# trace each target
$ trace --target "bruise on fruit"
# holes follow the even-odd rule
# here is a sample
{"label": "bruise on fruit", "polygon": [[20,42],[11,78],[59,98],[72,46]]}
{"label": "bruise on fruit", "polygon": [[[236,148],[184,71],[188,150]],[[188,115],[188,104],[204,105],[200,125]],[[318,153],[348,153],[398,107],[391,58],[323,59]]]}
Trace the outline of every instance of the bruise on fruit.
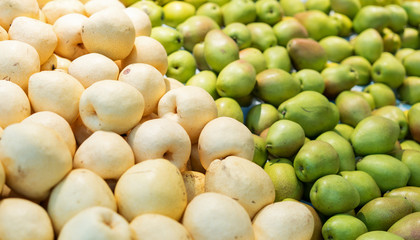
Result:
{"label": "bruise on fruit", "polygon": [[125,75],[129,74],[131,70],[132,69],[128,68],[124,70],[123,73]]}

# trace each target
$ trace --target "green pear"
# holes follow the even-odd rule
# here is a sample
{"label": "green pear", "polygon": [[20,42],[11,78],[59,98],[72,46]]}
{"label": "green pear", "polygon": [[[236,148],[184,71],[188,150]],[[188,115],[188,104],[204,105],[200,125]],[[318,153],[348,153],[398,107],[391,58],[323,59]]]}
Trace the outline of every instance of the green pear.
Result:
{"label": "green pear", "polygon": [[347,16],[343,14],[336,12],[334,12],[329,16],[331,20],[335,21],[338,28],[338,36],[343,37],[349,37],[352,33],[352,26],[353,24],[351,19]]}
{"label": "green pear", "polygon": [[388,24],[388,28],[389,28],[394,32],[398,33],[403,31],[408,21],[408,17],[407,13],[404,8],[399,5],[393,4],[389,4],[391,5],[386,5],[385,8],[387,8],[390,13],[390,20]]}
{"label": "green pear", "polygon": [[415,150],[406,150],[402,152],[401,160],[409,169],[411,173],[411,174],[410,178],[408,182],[408,185],[413,186],[420,187],[420,152]]}
{"label": "green pear", "polygon": [[306,38],[293,38],[288,42],[287,47],[288,52],[294,66],[296,70],[307,69],[312,69],[321,72],[324,68],[327,62],[327,56],[325,51],[319,43],[312,39]]}
{"label": "green pear", "polygon": [[380,6],[368,5],[370,6],[365,6],[360,9],[355,16],[353,20],[353,28],[356,33],[360,33],[367,29],[371,28],[375,29],[380,32],[389,24],[391,17],[391,12],[387,8]]}
{"label": "green pear", "polygon": [[374,82],[379,83],[383,83],[394,89],[399,87],[403,82],[406,74],[405,69],[402,63],[395,58],[391,53],[385,52],[381,54],[380,58],[377,59],[372,66],[371,75]]}
{"label": "green pear", "polygon": [[328,36],[328,37],[321,39],[319,42],[326,52],[328,60],[334,62],[340,62],[344,59],[353,55],[353,46],[345,39],[341,37],[335,36]]}
{"label": "green pear", "polygon": [[230,1],[231,0],[208,0],[208,2],[210,2],[218,4],[220,6],[222,6]]}
{"label": "green pear", "polygon": [[164,16],[162,7],[157,4],[153,1],[137,1],[137,2],[129,6],[131,7],[135,7],[140,9],[146,13],[148,15],[152,25],[152,27],[160,26],[162,25]]}
{"label": "green pear", "polygon": [[220,29],[214,29],[209,31],[205,37],[204,42],[204,56],[207,63],[211,69],[218,73],[222,71],[227,65],[239,59],[239,49],[237,45],[233,39],[232,39]]}
{"label": "green pear", "polygon": [[325,89],[325,83],[323,78],[321,74],[318,72],[314,70],[310,69],[302,69],[292,74],[293,77],[300,82],[301,90],[302,91],[315,91],[321,93],[323,93]]}
{"label": "green pear", "polygon": [[368,116],[360,121],[355,128],[351,136],[351,142],[353,146],[354,150],[357,155],[362,155],[387,153],[393,150],[395,142],[398,140],[400,130],[398,124],[392,120],[381,116]]}
{"label": "green pear", "polygon": [[415,50],[413,49],[418,49],[420,45],[420,39],[419,32],[417,29],[409,27],[406,27],[400,35],[401,41],[401,48],[409,48]]}
{"label": "green pear", "polygon": [[369,231],[381,230],[384,231],[388,230],[394,223],[403,217],[411,213],[412,213],[412,206],[408,200],[402,197],[379,197],[370,201],[363,206],[357,213],[356,217],[360,219],[366,226]]}
{"label": "green pear", "polygon": [[243,111],[242,111],[241,107],[238,102],[234,99],[227,97],[221,97],[215,100],[218,112],[218,117],[230,117],[235,119],[243,123],[244,119]]}
{"label": "green pear", "polygon": [[256,12],[257,16],[256,20],[259,22],[263,22],[269,24],[269,25],[273,25],[280,21],[281,20],[283,15],[284,15],[284,12],[278,0],[259,0],[257,1],[256,2]]}
{"label": "green pear", "polygon": [[403,111],[399,107],[395,106],[384,106],[380,108],[378,108],[372,112],[372,115],[384,117],[394,121],[395,122],[399,125],[400,133],[398,138],[399,140],[403,140],[407,134],[408,132],[408,121]]}
{"label": "green pear", "polygon": [[330,12],[331,8],[331,1],[329,0],[308,0],[305,2],[305,6],[306,10],[318,10],[323,12],[327,14]]}
{"label": "green pear", "polygon": [[420,102],[420,77],[412,76],[408,76],[410,77],[405,78],[402,84],[397,90],[399,100],[405,103],[412,105],[416,103]]}
{"label": "green pear", "polygon": [[192,51],[196,44],[204,41],[207,33],[214,29],[220,29],[219,25],[212,19],[206,16],[197,16],[197,15],[189,18],[177,26],[176,29],[183,35],[184,41],[183,48],[184,46],[185,50]]}
{"label": "green pear", "polygon": [[359,236],[356,240],[396,240],[404,240],[404,239],[397,235],[389,232],[383,231],[370,231],[368,232],[363,234]]}
{"label": "green pear", "polygon": [[335,66],[326,68],[320,73],[323,77],[325,84],[325,89],[323,94],[330,98],[334,98],[340,93],[344,91],[349,90],[355,86],[357,82],[358,76],[357,72],[351,66],[347,65],[340,65]]}
{"label": "green pear", "polygon": [[263,52],[263,53],[265,60],[268,69],[274,68],[281,69],[287,72],[290,72],[292,68],[292,64],[288,53],[286,48],[282,46],[276,46],[268,48]]}
{"label": "green pear", "polygon": [[258,135],[264,130],[270,127],[274,123],[279,120],[279,116],[277,110],[273,105],[265,103],[260,103],[262,104],[257,104],[251,107],[246,116],[246,120],[245,121],[246,125],[251,132]]}
{"label": "green pear", "polygon": [[412,105],[410,109],[408,111],[407,118],[409,126],[409,129],[411,136],[415,141],[420,142],[420,103],[415,103],[417,104]]}
{"label": "green pear", "polygon": [[364,233],[368,231],[364,223],[356,217],[345,214],[338,214],[329,218],[324,224],[322,228],[322,234],[324,239],[335,240],[353,240]]}
{"label": "green pear", "polygon": [[243,49],[247,48],[251,46],[251,33],[249,29],[247,28],[245,24],[237,22],[235,22],[228,25],[224,28],[223,29],[224,32],[236,42],[239,48],[239,49]]}
{"label": "green pear", "polygon": [[212,19],[220,26],[222,26],[223,22],[223,17],[221,7],[217,4],[213,2],[206,2],[199,6],[196,11],[196,15],[201,16],[206,16]]}
{"label": "green pear", "polygon": [[180,50],[183,45],[183,35],[175,29],[170,27],[164,26],[158,26],[152,28],[150,37],[154,38],[155,39],[160,42],[165,49],[168,55],[178,50]]}
{"label": "green pear", "polygon": [[200,42],[202,43],[197,43],[194,47],[192,51],[192,53],[195,59],[197,67],[200,71],[209,70],[210,70],[210,68],[206,61],[204,54],[204,42]]}
{"label": "green pear", "polygon": [[308,38],[308,33],[306,29],[296,18],[290,17],[285,17],[280,21],[273,26],[273,30],[277,39],[278,45],[285,47],[286,47],[288,42],[292,39],[295,38]]}
{"label": "green pear", "polygon": [[208,1],[204,0],[184,0],[184,1],[189,3],[193,5],[195,5],[193,6],[197,9]]}
{"label": "green pear", "polygon": [[294,17],[307,29],[309,37],[317,41],[328,36],[336,36],[338,33],[338,27],[335,21],[331,21],[327,14],[321,11],[317,10],[310,10],[295,14]]}
{"label": "green pear", "polygon": [[381,191],[379,187],[373,178],[367,173],[363,171],[343,171],[339,172],[339,174],[352,184],[357,190],[359,194],[360,198],[360,202],[358,206],[358,207],[362,207],[363,206],[368,202],[376,198],[381,197]]}
{"label": "green pear", "polygon": [[265,164],[268,158],[268,153],[266,149],[266,146],[265,139],[257,135],[253,134],[254,144],[255,148],[254,155],[252,161],[262,167],[264,167]]}
{"label": "green pear", "polygon": [[256,84],[254,90],[254,94],[259,98],[266,102],[271,104],[277,107],[282,103],[287,100],[297,95],[300,91],[300,87],[299,82],[294,79],[291,74],[283,70],[279,69],[271,68],[273,69],[267,69],[261,72],[256,75]]}
{"label": "green pear", "polygon": [[338,155],[339,159],[339,171],[351,171],[355,170],[356,164],[355,157],[352,146],[351,145],[349,141],[348,141],[337,133],[333,131],[327,131],[317,137],[316,140],[320,140],[329,143],[336,151]]}
{"label": "green pear", "polygon": [[370,94],[373,98],[375,103],[376,108],[378,108],[389,105],[396,105],[396,97],[394,92],[388,85],[381,83],[373,83],[364,88],[363,91]]}
{"label": "green pear", "polygon": [[409,240],[413,240],[418,239],[418,231],[420,228],[420,212],[415,212],[410,214],[409,214],[399,220],[392,225],[388,230],[388,232],[397,235],[401,237],[401,239]]}
{"label": "green pear", "polygon": [[409,139],[404,139],[406,140],[403,140],[400,144],[402,150],[415,150],[420,152],[420,144],[413,140]]}
{"label": "green pear", "polygon": [[266,23],[262,22],[255,22],[247,24],[247,28],[250,30],[251,34],[251,46],[263,51],[266,49],[277,45],[277,39],[271,26]]}
{"label": "green pear", "polygon": [[195,15],[195,13],[196,9],[195,9],[194,5],[184,1],[180,1],[176,0],[177,1],[171,1],[163,6],[163,17],[164,15],[163,23],[168,26],[171,27],[175,28],[180,24],[189,18]]}
{"label": "green pear", "polygon": [[401,187],[406,186],[411,174],[409,169],[406,165],[396,158],[389,155],[383,154],[372,154],[364,157],[363,159],[356,163],[356,169],[362,171],[367,172],[375,181],[380,189],[383,193],[390,190]]}
{"label": "green pear", "polygon": [[239,51],[239,59],[241,59],[247,61],[253,65],[257,74],[266,69],[267,69],[267,66],[264,55],[263,54],[259,49],[251,47],[247,48],[246,48]]}
{"label": "green pear", "polygon": [[264,167],[265,172],[268,174],[274,184],[275,192],[275,202],[278,202],[288,198],[300,200],[303,194],[303,185],[301,181],[297,178],[295,174],[294,169],[290,160],[279,158],[281,159],[275,159],[267,161]]}
{"label": "green pear", "polygon": [[296,175],[302,182],[313,182],[317,179],[323,176],[330,174],[335,174],[339,171],[340,165],[339,155],[335,149],[332,145],[325,141],[317,140],[313,140],[307,143],[306,143],[300,148],[295,157],[293,163]]}
{"label": "green pear", "polygon": [[399,34],[395,33],[388,28],[385,28],[383,31],[383,37],[384,47],[384,51],[387,52],[394,54],[401,48],[401,39]]}
{"label": "green pear", "polygon": [[170,54],[167,59],[168,59],[168,69],[165,76],[176,79],[181,82],[184,83],[192,77],[196,72],[197,65],[196,64],[194,56],[189,52],[185,50],[179,50]]}
{"label": "green pear", "polygon": [[309,138],[314,138],[326,131],[332,130],[339,123],[339,117],[338,110],[334,104],[330,103],[328,99],[320,93],[313,91],[304,91],[287,100],[278,107],[281,119],[287,119],[295,122],[302,126],[305,132],[305,136]]}
{"label": "green pear", "polygon": [[415,76],[420,77],[420,68],[418,67],[420,63],[420,50],[416,50],[416,51],[410,54],[404,58],[403,63],[406,70],[408,76]]}
{"label": "green pear", "polygon": [[404,1],[401,6],[404,8],[407,13],[408,17],[408,24],[414,27],[418,27],[420,23],[420,2],[414,1]]}
{"label": "green pear", "polygon": [[254,68],[251,64],[246,61],[242,60],[237,60],[230,63],[225,67],[221,70],[217,78],[216,84],[216,88],[219,95],[223,97],[228,97],[237,98],[244,97],[250,94],[254,88],[256,81],[256,73]]}
{"label": "green pear", "polygon": [[406,199],[411,203],[413,210],[413,212],[420,212],[420,187],[408,186],[404,186],[406,187],[397,188],[390,191],[384,194],[384,197],[401,197]]}
{"label": "green pear", "polygon": [[352,90],[354,93],[358,94],[364,98],[368,103],[372,111],[373,110],[376,108],[376,107],[374,99],[372,95],[366,92],[355,90],[354,91]]}
{"label": "green pear", "polygon": [[337,132],[337,133],[348,141],[350,141],[351,134],[353,133],[354,129],[353,127],[347,124],[342,123],[338,123],[340,124],[337,124],[333,130],[333,131]]}
{"label": "green pear", "polygon": [[343,65],[348,65],[354,69],[357,73],[358,75],[358,79],[356,83],[356,85],[363,86],[369,84],[371,80],[371,70],[372,66],[369,61],[365,58],[360,56],[351,56],[346,58],[340,63]]}
{"label": "green pear", "polygon": [[232,0],[225,3],[227,4],[222,5],[222,10],[224,26],[234,22],[240,22],[246,24],[253,22],[254,22],[257,16],[256,13],[256,7],[254,1],[250,0]]}
{"label": "green pear", "polygon": [[211,71],[207,70],[204,70],[194,75],[187,81],[185,85],[188,86],[197,86],[202,88],[208,92],[213,98],[215,100],[219,98],[219,96],[216,89],[216,81],[217,77],[215,73]]}
{"label": "green pear", "polygon": [[342,14],[352,19],[356,16],[357,12],[360,10],[361,6],[359,1],[357,0],[331,0],[331,9],[335,12]]}
{"label": "green pear", "polygon": [[374,63],[381,55],[383,51],[384,47],[382,38],[378,31],[372,28],[370,28],[365,30],[355,37],[354,42],[354,48],[355,54],[363,57],[367,59],[370,63]]}
{"label": "green pear", "polygon": [[331,174],[322,177],[315,181],[310,191],[310,198],[311,202],[316,210],[325,215],[330,216],[340,213],[345,213],[354,209],[359,205],[360,199],[358,192],[354,186],[348,181],[342,177],[338,175]]}
{"label": "green pear", "polygon": [[304,3],[302,1],[288,0],[281,0],[280,3],[281,6],[284,11],[285,16],[294,16],[296,13],[303,12],[306,10]]}
{"label": "green pear", "polygon": [[276,157],[284,157],[286,158],[291,157],[296,154],[303,145],[305,140],[305,137],[303,129],[300,125],[294,122],[288,120],[283,119],[277,121],[270,126],[266,138],[266,147],[268,152],[272,155]]}

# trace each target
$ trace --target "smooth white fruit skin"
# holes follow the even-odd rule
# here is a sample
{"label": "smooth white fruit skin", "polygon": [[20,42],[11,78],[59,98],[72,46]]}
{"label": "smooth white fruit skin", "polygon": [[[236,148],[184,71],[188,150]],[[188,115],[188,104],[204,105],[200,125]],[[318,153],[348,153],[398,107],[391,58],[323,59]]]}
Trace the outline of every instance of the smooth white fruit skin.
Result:
{"label": "smooth white fruit skin", "polygon": [[65,15],[75,13],[79,14],[86,15],[85,8],[83,4],[80,1],[76,0],[54,0],[45,4],[42,8],[42,13],[43,13],[47,23],[51,24],[52,26],[56,21],[56,20]]}
{"label": "smooth white fruit skin", "polygon": [[37,0],[2,0],[0,3],[0,26],[8,32],[10,25],[15,18],[19,16],[23,16],[30,17],[36,19],[39,17],[39,6]]}
{"label": "smooth white fruit skin", "polygon": [[229,197],[220,193],[206,192],[197,196],[188,204],[183,217],[182,223],[190,233],[195,240],[203,240],[205,239],[212,240],[247,239],[251,240],[254,239],[254,234],[249,216],[245,209],[236,201]]}
{"label": "smooth white fruit skin", "polygon": [[122,134],[126,133],[138,124],[142,117],[144,109],[144,98],[140,92],[129,84],[120,81],[110,80],[102,80],[93,84],[84,91],[80,99],[79,109],[81,120],[92,132],[100,130],[107,131],[112,131],[118,134]]}
{"label": "smooth white fruit skin", "polygon": [[4,128],[14,123],[18,123],[30,116],[31,112],[31,108],[29,100],[27,96],[23,90],[18,85],[8,81],[4,80],[0,80],[0,127]]}
{"label": "smooth white fruit skin", "polygon": [[289,201],[284,201],[278,202],[266,206],[253,218],[253,227],[255,234],[256,240],[301,239],[311,239],[314,226],[314,219],[309,209],[299,202]]}
{"label": "smooth white fruit skin", "polygon": [[136,37],[141,36],[150,36],[152,27],[150,19],[146,13],[140,9],[135,7],[128,7],[124,9],[125,13],[129,16],[133,23],[135,30],[136,34]]}
{"label": "smooth white fruit skin", "polygon": [[96,239],[119,240],[131,240],[131,231],[128,222],[121,216],[114,211],[104,207],[96,206],[84,210],[80,212],[68,221],[58,236],[58,240],[89,240]]}
{"label": "smooth white fruit skin", "polygon": [[0,235],[2,239],[15,240],[24,240],[28,239],[35,240],[54,240],[54,233],[50,219],[46,211],[39,205],[23,198],[7,198],[0,201]]}
{"label": "smooth white fruit skin", "polygon": [[81,2],[85,2],[84,5],[86,11],[86,15],[89,16],[93,15],[94,13],[98,12],[107,8],[121,9],[121,10],[125,9],[125,7],[120,1],[116,0],[81,0]]}
{"label": "smooth white fruit skin", "polygon": [[177,123],[167,119],[163,119],[154,119],[144,122],[133,129],[129,134],[127,140],[133,150],[135,157],[137,163],[150,159],[163,158],[168,160],[178,168],[181,172],[185,171],[191,150],[191,144],[189,136],[182,126]]}

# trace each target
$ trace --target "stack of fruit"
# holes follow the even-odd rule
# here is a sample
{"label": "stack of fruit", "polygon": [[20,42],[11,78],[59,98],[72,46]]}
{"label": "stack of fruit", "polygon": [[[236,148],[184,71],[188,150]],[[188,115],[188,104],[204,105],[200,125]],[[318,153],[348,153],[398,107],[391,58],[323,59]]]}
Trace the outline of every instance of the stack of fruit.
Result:
{"label": "stack of fruit", "polygon": [[0,143],[0,239],[78,239],[314,239],[420,239],[420,1],[395,0],[183,0],[0,0]]}

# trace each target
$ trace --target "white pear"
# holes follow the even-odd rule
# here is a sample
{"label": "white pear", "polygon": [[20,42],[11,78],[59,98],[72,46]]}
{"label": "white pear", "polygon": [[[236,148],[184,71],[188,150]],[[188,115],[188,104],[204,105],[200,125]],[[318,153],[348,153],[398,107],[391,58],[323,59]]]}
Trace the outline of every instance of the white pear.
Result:
{"label": "white pear", "polygon": [[81,56],[73,60],[70,64],[68,68],[68,73],[77,79],[86,88],[98,81],[103,80],[117,80],[119,73],[119,69],[117,65],[114,61],[107,57],[101,54],[97,53],[90,53]]}
{"label": "white pear", "polygon": [[158,104],[158,113],[159,117],[169,119],[179,123],[187,132],[190,137],[192,145],[197,142],[201,131],[208,122],[216,118],[217,118],[217,107],[215,102],[209,93],[200,87],[192,86],[184,86],[186,87],[177,88],[170,91],[163,95]]}
{"label": "white pear", "polygon": [[77,145],[80,146],[87,138],[93,134],[93,130],[92,132],[89,128],[88,129],[81,119],[80,116],[71,124],[71,127],[75,137]]}
{"label": "white pear", "polygon": [[168,63],[166,50],[160,42],[150,37],[146,36],[139,36],[135,38],[134,46],[130,54],[126,58],[121,61],[122,67],[124,68],[128,65],[134,63],[145,63],[151,65],[157,69],[163,75],[165,75],[168,68]]}
{"label": "white pear", "polygon": [[182,174],[185,186],[186,187],[187,197],[188,202],[189,202],[196,196],[200,194],[205,192],[205,176],[203,173],[195,171],[186,171],[182,173]]}
{"label": "white pear", "polygon": [[98,206],[94,206],[86,209],[80,212],[68,221],[58,236],[57,240],[90,240],[94,239],[109,240],[132,240],[132,235],[131,230],[128,222],[121,216],[108,208]]}
{"label": "white pear", "polygon": [[87,16],[90,16],[97,12],[98,12],[107,8],[111,8],[123,10],[125,7],[120,1],[116,0],[87,0],[89,1],[84,0],[85,2],[85,8]]}
{"label": "white pear", "polygon": [[258,165],[253,162],[246,159],[234,156],[230,156],[222,160],[214,160],[209,166],[205,175],[205,192],[217,192],[228,196],[238,201],[247,211],[251,219],[252,219],[257,212],[265,206],[274,202],[275,198],[275,190],[273,182],[267,173]]}
{"label": "white pear", "polygon": [[134,165],[135,161],[133,152],[131,148],[124,138],[114,132],[100,131],[96,131],[81,144],[77,150],[73,160],[73,168],[85,168],[94,172],[104,179],[117,179],[128,169]]}
{"label": "white pear", "polygon": [[73,169],[65,178],[52,189],[48,202],[47,210],[49,215],[51,218],[55,232],[59,233],[66,222],[80,211],[93,206],[101,206],[106,207],[116,212],[117,208],[116,201],[111,190],[103,179],[93,172],[87,169]]}
{"label": "white pear", "polygon": [[119,213],[129,221],[133,220],[137,216],[146,213],[155,213],[167,216],[176,220],[180,219],[187,204],[187,196],[185,186],[180,171],[171,163],[167,160],[163,159],[151,159],[139,163],[130,168],[121,176],[116,185],[114,193],[117,201]]}
{"label": "white pear", "polygon": [[188,204],[183,217],[182,223],[195,240],[210,239],[218,240],[241,239],[254,239],[254,234],[249,216],[245,209],[236,201],[229,197],[220,193],[206,192],[197,196]]}
{"label": "white pear", "polygon": [[135,35],[135,31],[134,26],[131,20],[123,10],[115,8],[107,8],[98,12],[97,12],[92,15],[82,23],[82,30],[81,34],[83,43],[87,50],[91,53],[96,52],[104,55],[113,60],[118,60],[126,58],[130,53],[134,47]]}
{"label": "white pear", "polygon": [[164,77],[165,85],[166,85],[166,89],[165,93],[173,89],[181,87],[184,87],[185,85],[179,81],[173,78]]}
{"label": "white pear", "polygon": [[[3,190],[5,185],[6,176],[5,175],[5,171],[3,166],[0,162],[0,194]],[[0,127],[0,139],[3,131]]]}
{"label": "white pear", "polygon": [[38,123],[44,126],[49,127],[53,129],[60,135],[67,145],[72,156],[75,154],[76,148],[76,141],[72,130],[70,125],[64,118],[57,114],[53,112],[49,111],[43,111],[32,114],[21,122],[29,122]]}
{"label": "white pear", "polygon": [[78,57],[88,53],[88,51],[85,47],[82,40],[81,36],[82,28],[82,22],[88,19],[86,16],[78,13],[72,13],[63,16],[57,19],[53,25],[54,30],[56,33],[58,41],[57,46],[54,52],[63,57],[72,60],[76,59]]}
{"label": "white pear", "polygon": [[4,80],[0,80],[0,127],[4,128],[11,124],[20,122],[31,114],[31,108],[29,100],[27,96],[23,90],[15,83]]}
{"label": "white pear", "polygon": [[75,13],[79,14],[86,15],[84,4],[77,0],[54,0],[47,3],[42,7],[42,11],[45,16],[46,20],[47,23],[51,24],[51,25],[55,23],[57,19],[63,16],[68,14]]}
{"label": "white pear", "polygon": [[4,28],[0,26],[0,41],[7,40],[9,39],[8,33]]}
{"label": "white pear", "polygon": [[46,3],[47,4],[49,2],[54,0],[37,0],[39,6],[42,10],[43,5],[44,7]]}
{"label": "white pear", "polygon": [[41,71],[53,71],[51,70],[61,71],[67,73],[68,73],[68,69],[71,63],[72,62],[68,59],[61,57],[54,53],[49,57],[45,63],[41,65]]}
{"label": "white pear", "polygon": [[130,223],[130,227],[133,233],[133,240],[160,240],[164,239],[179,240],[193,240],[183,225],[173,219],[163,215],[157,214],[148,213],[137,216]]}
{"label": "white pear", "polygon": [[168,160],[178,168],[181,172],[185,171],[191,150],[191,144],[189,136],[182,126],[175,122],[168,119],[154,119],[145,122],[135,127],[128,135],[128,142],[133,150],[135,157],[137,163],[147,160],[161,158]]}
{"label": "white pear", "polygon": [[292,239],[311,239],[314,226],[314,219],[309,209],[299,202],[289,201],[284,201],[278,202],[266,206],[253,218],[253,227],[255,234],[255,239],[265,240]]}
{"label": "white pear", "polygon": [[1,239],[14,240],[54,240],[54,234],[50,219],[46,211],[39,205],[28,200],[20,198],[7,198],[0,201],[0,233]]}
{"label": "white pear", "polygon": [[122,70],[119,76],[118,80],[124,82],[128,83],[133,86],[142,93],[145,101],[145,107],[143,115],[146,116],[153,112],[156,112],[158,103],[160,99],[165,93],[166,86],[163,75],[155,68],[149,64],[139,63],[135,63],[127,66]]}
{"label": "white pear", "polygon": [[4,129],[0,142],[0,159],[5,169],[7,185],[16,192],[24,196],[29,199],[38,200],[42,200],[48,197],[50,190],[72,169],[72,157],[66,144],[60,135],[54,130],[37,123],[26,122],[10,125]]}
{"label": "white pear", "polygon": [[37,0],[2,0],[0,3],[0,26],[8,31],[13,19],[20,16],[25,16],[37,19],[39,15],[39,6]]}
{"label": "white pear", "polygon": [[189,161],[190,167],[191,165],[191,170],[196,171],[203,173],[207,172],[206,171],[202,165],[200,160],[198,148],[198,143],[191,145],[191,153]]}
{"label": "white pear", "polygon": [[131,129],[136,126],[142,117],[144,109],[144,99],[141,93],[131,85],[123,82],[112,80],[102,80],[93,84],[84,91],[80,99],[80,104],[79,108],[80,112],[80,116],[84,124],[92,131],[102,130],[107,131],[112,131],[121,134],[127,133]]}
{"label": "white pear", "polygon": [[128,7],[124,9],[125,12],[129,17],[132,21],[135,29],[136,34],[136,38],[138,36],[150,36],[152,27],[152,25],[149,17],[145,12],[138,8],[134,7]]}
{"label": "white pear", "polygon": [[201,163],[206,170],[214,159],[223,159],[229,156],[236,156],[251,160],[253,159],[254,151],[254,140],[251,131],[242,123],[230,117],[218,117],[207,124],[201,132],[198,142],[198,149]]}
{"label": "white pear", "polygon": [[84,88],[78,80],[66,73],[58,71],[41,71],[43,72],[36,73],[31,76],[29,80],[28,93],[29,100],[35,112],[44,111],[51,111],[56,113],[66,119],[70,124],[75,121],[79,113],[79,101],[84,90]]}
{"label": "white pear", "polygon": [[39,72],[40,68],[40,61],[39,56],[35,48],[28,44],[20,41],[14,40],[5,40],[0,42],[0,80],[5,80],[10,81],[16,84],[22,88],[27,93],[28,83],[29,79],[32,74]]}

